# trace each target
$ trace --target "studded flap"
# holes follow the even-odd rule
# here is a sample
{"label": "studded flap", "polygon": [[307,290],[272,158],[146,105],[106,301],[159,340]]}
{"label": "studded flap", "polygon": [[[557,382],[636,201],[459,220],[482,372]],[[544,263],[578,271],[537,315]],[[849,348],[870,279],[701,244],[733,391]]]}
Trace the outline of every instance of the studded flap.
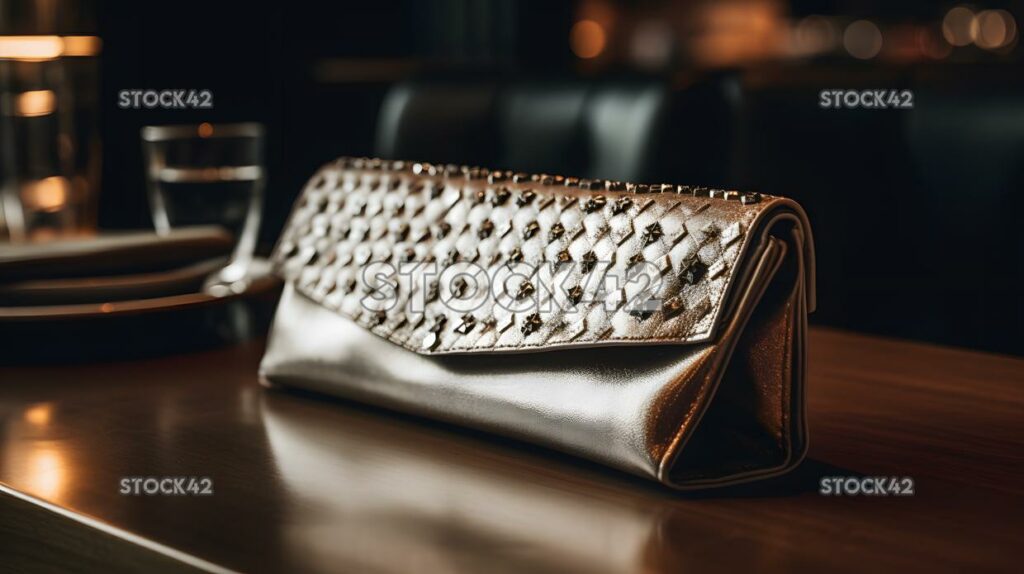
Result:
{"label": "studded flap", "polygon": [[306,186],[274,252],[275,267],[299,292],[396,344],[426,354],[531,350],[588,345],[640,343],[696,343],[711,338],[745,252],[752,226],[775,198],[753,194],[673,185],[647,185],[492,171],[474,168],[343,158],[320,169]]}

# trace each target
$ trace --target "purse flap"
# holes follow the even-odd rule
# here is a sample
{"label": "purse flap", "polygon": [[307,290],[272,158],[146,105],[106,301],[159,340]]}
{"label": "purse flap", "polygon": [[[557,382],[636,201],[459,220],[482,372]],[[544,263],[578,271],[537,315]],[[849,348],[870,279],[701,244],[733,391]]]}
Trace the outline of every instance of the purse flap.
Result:
{"label": "purse flap", "polygon": [[394,343],[423,354],[546,350],[573,346],[703,342],[712,339],[732,284],[736,282],[758,218],[774,203],[786,200],[756,194],[667,185],[648,185],[502,172],[472,168],[343,158],[320,169],[306,186],[272,255],[276,269],[297,291]]}

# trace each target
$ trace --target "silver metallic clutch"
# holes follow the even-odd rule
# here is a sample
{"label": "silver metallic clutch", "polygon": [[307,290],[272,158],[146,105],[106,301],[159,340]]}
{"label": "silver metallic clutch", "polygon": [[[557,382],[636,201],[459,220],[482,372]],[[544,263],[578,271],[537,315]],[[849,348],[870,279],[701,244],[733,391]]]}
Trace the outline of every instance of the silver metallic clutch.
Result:
{"label": "silver metallic clutch", "polygon": [[631,184],[415,163],[343,158],[320,169],[305,187],[272,256],[286,283],[260,370],[267,386],[300,387],[497,433],[603,463],[681,489],[736,483],[786,472],[802,459],[806,443],[803,403],[806,319],[814,305],[812,240],[805,213],[795,202],[784,198],[687,186]]}

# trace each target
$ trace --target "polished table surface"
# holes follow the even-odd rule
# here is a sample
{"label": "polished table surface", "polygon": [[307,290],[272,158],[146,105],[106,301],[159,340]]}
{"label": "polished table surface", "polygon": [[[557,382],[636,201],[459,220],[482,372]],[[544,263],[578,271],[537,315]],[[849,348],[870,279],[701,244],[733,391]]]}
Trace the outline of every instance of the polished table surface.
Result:
{"label": "polished table surface", "polygon": [[[1020,571],[1024,530],[1024,360],[818,329],[811,334],[808,383],[811,442],[808,460],[792,475],[756,486],[685,496],[619,473],[524,445],[392,413],[311,395],[265,391],[257,385],[255,372],[262,348],[258,343],[188,355],[106,364],[0,368],[0,564],[18,564],[17,570],[151,571],[208,570],[315,572],[529,572]],[[817,492],[821,476],[912,476],[916,492],[908,497],[822,496]],[[135,496],[120,494],[122,477],[210,477],[212,496]]]}

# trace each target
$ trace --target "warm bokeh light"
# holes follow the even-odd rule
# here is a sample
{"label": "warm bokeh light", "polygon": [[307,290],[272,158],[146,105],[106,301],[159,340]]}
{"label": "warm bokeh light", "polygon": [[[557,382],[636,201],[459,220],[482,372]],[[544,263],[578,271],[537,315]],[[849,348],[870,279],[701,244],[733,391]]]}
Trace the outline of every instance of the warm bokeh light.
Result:
{"label": "warm bokeh light", "polygon": [[595,21],[591,20],[582,20],[575,23],[572,28],[570,35],[570,45],[573,52],[577,57],[584,59],[591,59],[596,57],[604,51],[607,40],[605,31],[603,27]]}
{"label": "warm bokeh light", "polygon": [[49,444],[35,444],[28,453],[27,460],[27,481],[29,494],[52,501],[60,496],[66,484],[66,478],[65,462],[62,452],[57,448]]}
{"label": "warm bokeh light", "polygon": [[974,14],[969,8],[962,6],[958,6],[951,9],[944,17],[942,27],[943,35],[947,42],[954,46],[965,46],[975,41],[978,31],[978,23]]}
{"label": "warm bokeh light", "polygon": [[62,54],[64,47],[62,39],[57,36],[0,36],[0,59],[8,59],[28,61],[38,61],[54,59]]}
{"label": "warm bokeh light", "polygon": [[53,91],[49,90],[37,90],[20,93],[16,96],[14,109],[15,115],[25,117],[31,117],[44,116],[53,113],[55,106],[55,96]]}
{"label": "warm bokeh light", "polygon": [[883,43],[881,31],[873,22],[866,20],[859,20],[849,24],[844,33],[844,46],[848,53],[857,59],[870,59],[876,56],[881,50]]}
{"label": "warm bokeh light", "polygon": [[200,138],[207,138],[213,135],[214,129],[212,125],[207,122],[205,122],[198,125],[197,132]]}
{"label": "warm bokeh light", "polygon": [[762,0],[736,0],[735,1],[703,5],[696,15],[696,29],[699,30],[692,43],[693,59],[702,65],[714,67],[741,65],[773,58],[786,48],[788,30],[776,3]]}
{"label": "warm bokeh light", "polygon": [[68,56],[82,57],[87,56],[96,56],[101,52],[102,42],[100,38],[95,36],[64,36],[63,41],[64,46],[63,55]]}
{"label": "warm bokeh light", "polygon": [[800,20],[793,31],[791,41],[791,50],[794,54],[803,56],[824,53],[834,48],[838,41],[838,33],[832,21],[822,16],[812,15]]}
{"label": "warm bokeh light", "polygon": [[1011,14],[1004,10],[985,10],[976,15],[977,31],[976,42],[979,47],[992,50],[1002,48],[1011,44],[1015,41],[1017,32],[1015,20]]}
{"label": "warm bokeh light", "polygon": [[34,210],[49,212],[58,211],[68,202],[68,192],[69,184],[66,178],[58,176],[52,176],[43,179],[27,182],[22,186],[21,195],[24,206]]}
{"label": "warm bokeh light", "polygon": [[33,406],[27,409],[24,414],[24,419],[31,424],[35,426],[45,426],[49,424],[52,414],[52,404],[48,403],[42,403]]}
{"label": "warm bokeh light", "polygon": [[668,66],[672,59],[675,48],[675,38],[671,26],[663,20],[647,20],[639,23],[634,27],[631,37],[630,46],[630,54],[634,62],[641,67],[651,69],[658,69]]}

